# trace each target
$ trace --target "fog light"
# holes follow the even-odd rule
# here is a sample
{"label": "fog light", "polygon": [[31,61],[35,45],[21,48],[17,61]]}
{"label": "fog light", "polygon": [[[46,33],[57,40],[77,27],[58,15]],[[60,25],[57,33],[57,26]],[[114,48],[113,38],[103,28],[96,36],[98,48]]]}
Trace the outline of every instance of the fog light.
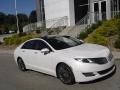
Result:
{"label": "fog light", "polygon": [[83,75],[87,76],[85,77],[95,76],[95,74],[91,72],[87,73],[83,73]]}

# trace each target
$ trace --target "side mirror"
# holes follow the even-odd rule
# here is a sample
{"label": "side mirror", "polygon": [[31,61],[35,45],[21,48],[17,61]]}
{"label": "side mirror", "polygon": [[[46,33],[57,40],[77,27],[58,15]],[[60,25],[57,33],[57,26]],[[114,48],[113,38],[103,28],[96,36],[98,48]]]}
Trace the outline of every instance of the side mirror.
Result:
{"label": "side mirror", "polygon": [[83,40],[79,40],[80,42],[85,43]]}
{"label": "side mirror", "polygon": [[45,56],[47,54],[50,53],[50,50],[47,48],[45,48],[41,50],[41,53],[44,53]]}

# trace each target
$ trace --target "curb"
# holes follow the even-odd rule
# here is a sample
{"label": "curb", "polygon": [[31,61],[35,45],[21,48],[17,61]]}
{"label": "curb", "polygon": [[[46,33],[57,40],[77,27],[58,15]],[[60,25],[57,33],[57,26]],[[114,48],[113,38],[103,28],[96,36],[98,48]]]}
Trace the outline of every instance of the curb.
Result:
{"label": "curb", "polygon": [[0,54],[13,54],[14,52],[14,50],[0,50]]}

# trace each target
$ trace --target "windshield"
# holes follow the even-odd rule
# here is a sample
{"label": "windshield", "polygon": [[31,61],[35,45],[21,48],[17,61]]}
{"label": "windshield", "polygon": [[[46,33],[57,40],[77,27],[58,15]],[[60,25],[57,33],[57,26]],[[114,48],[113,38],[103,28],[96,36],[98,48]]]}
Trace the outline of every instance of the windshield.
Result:
{"label": "windshield", "polygon": [[77,39],[73,38],[69,36],[57,36],[59,37],[56,36],[54,37],[44,38],[44,40],[46,40],[54,49],[59,50],[68,48],[80,45],[83,43],[81,42]]}

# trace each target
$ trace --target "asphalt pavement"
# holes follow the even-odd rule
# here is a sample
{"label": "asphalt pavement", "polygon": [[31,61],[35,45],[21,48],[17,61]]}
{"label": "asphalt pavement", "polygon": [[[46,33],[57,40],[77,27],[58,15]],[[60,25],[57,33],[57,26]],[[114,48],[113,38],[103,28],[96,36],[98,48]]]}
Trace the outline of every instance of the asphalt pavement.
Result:
{"label": "asphalt pavement", "polygon": [[61,82],[61,81],[54,77],[40,73],[33,71],[21,72],[18,68],[14,61],[13,56],[14,55],[8,54],[0,54],[0,90],[120,90],[120,60],[115,60],[116,64],[117,70],[116,68],[116,73],[113,74],[108,77],[102,79],[94,82],[84,83],[79,83],[72,85],[66,85]]}

